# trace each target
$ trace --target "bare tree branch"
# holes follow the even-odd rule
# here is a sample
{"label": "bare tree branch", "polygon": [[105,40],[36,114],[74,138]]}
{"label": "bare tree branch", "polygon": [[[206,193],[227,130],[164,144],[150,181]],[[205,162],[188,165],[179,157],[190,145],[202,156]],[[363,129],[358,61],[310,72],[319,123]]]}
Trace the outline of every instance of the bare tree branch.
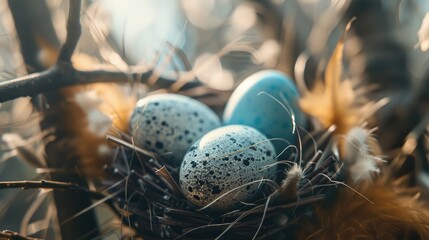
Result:
{"label": "bare tree branch", "polygon": [[[154,72],[152,71],[133,72],[129,74],[122,72],[102,69],[91,71],[82,71],[74,69],[71,65],[56,65],[51,68],[42,72],[35,73],[18,78],[6,81],[0,83],[0,102],[6,102],[21,97],[34,96],[43,93],[69,86],[84,84],[98,83],[102,82],[107,83],[131,83],[129,79],[136,79],[141,83],[147,83]],[[175,80],[162,77],[157,77],[157,81],[152,87],[156,89],[167,88],[171,86],[175,81]],[[188,82],[181,87],[181,90],[185,90],[202,85],[201,83],[196,81]]]}
{"label": "bare tree branch", "polygon": [[50,88],[54,87],[55,83],[54,79],[58,78],[58,71],[52,68],[39,73],[35,73],[0,83],[0,102],[12,100],[19,97],[32,96],[45,92],[46,87]]}
{"label": "bare tree branch", "polygon": [[[65,87],[82,84],[87,84],[103,82],[126,83],[130,83],[130,79],[134,79],[142,83],[149,83],[154,76],[157,79],[152,87],[153,89],[169,88],[176,80],[165,78],[160,76],[152,70],[137,70],[130,73],[102,69],[91,71],[81,71],[74,68],[71,63],[71,58],[81,35],[80,13],[81,7],[81,0],[70,1],[69,16],[67,23],[67,38],[60,52],[57,63],[50,68],[44,71],[35,73],[6,81],[0,83],[0,103],[12,100],[21,97],[32,97],[42,93],[45,93]],[[181,86],[180,90],[185,90],[202,85],[197,81],[191,81]]]}
{"label": "bare tree branch", "polygon": [[15,232],[7,230],[5,230],[0,232],[0,239],[3,240],[41,240],[37,238],[33,238],[22,236]]}
{"label": "bare tree branch", "polygon": [[69,14],[67,22],[67,35],[66,40],[64,44],[61,49],[58,59],[59,63],[65,62],[66,63],[70,63],[72,55],[76,47],[81,35],[80,10],[81,12],[81,0],[73,0],[69,2]]}

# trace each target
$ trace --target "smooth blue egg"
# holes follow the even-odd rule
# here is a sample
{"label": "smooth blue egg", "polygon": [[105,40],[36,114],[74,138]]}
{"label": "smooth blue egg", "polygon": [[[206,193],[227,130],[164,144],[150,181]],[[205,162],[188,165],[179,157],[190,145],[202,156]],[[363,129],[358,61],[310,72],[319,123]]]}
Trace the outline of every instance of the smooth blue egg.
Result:
{"label": "smooth blue egg", "polygon": [[277,138],[283,139],[287,141],[276,140],[272,140],[278,154],[291,144],[295,144],[297,139],[296,132],[291,116],[286,109],[294,114],[296,126],[305,126],[306,119],[298,105],[299,93],[293,81],[287,76],[279,71],[271,70],[263,70],[250,76],[241,83],[232,94],[226,106],[223,116],[223,120],[225,124],[241,124],[253,127],[258,130],[270,139]]}

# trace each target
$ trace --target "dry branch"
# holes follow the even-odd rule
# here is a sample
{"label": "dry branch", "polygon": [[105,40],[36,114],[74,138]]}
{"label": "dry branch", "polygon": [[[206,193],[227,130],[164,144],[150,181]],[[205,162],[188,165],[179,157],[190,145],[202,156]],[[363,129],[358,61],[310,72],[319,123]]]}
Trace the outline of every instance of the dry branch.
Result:
{"label": "dry branch", "polygon": [[65,43],[62,47],[58,58],[58,62],[61,63],[63,62],[68,63],[71,61],[71,57],[76,47],[81,35],[80,10],[81,12],[81,0],[74,0],[69,2],[69,14],[67,22],[67,35]]}
{"label": "dry branch", "polygon": [[25,180],[23,181],[1,181],[0,184],[0,189],[14,188],[31,189],[29,188],[48,189],[61,189],[74,190],[78,190],[89,191],[87,190],[81,186],[73,183],[54,181],[47,180],[35,181],[29,181]]}
{"label": "dry branch", "polygon": [[33,238],[22,236],[15,232],[7,230],[5,230],[0,232],[0,239],[3,240],[39,240],[41,239]]}

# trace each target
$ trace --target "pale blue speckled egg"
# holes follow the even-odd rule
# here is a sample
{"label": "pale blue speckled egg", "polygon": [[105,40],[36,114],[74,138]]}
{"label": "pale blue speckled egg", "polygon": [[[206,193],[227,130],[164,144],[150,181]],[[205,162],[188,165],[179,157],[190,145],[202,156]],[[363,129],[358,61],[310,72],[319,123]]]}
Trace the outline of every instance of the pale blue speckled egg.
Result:
{"label": "pale blue speckled egg", "polygon": [[220,126],[221,122],[218,116],[208,107],[202,103],[194,99],[184,96],[176,94],[157,94],[143,98],[138,101],[130,119],[129,126],[129,132],[134,137],[134,141],[136,145],[153,151],[162,155],[167,153],[171,153],[175,161],[180,164],[186,152],[193,143],[206,133]]}
{"label": "pale blue speckled egg", "polygon": [[275,164],[276,160],[272,143],[261,133],[252,127],[240,125],[231,125],[222,127],[209,132],[192,145],[185,156],[180,169],[179,184],[186,198],[199,207],[203,207],[208,206],[207,209],[220,211],[232,209],[247,201],[252,201],[255,196],[262,190],[260,179],[274,179],[276,168]]}
{"label": "pale blue speckled egg", "polygon": [[[296,131],[293,135],[293,126],[291,117],[282,105],[275,100],[277,100],[286,106],[290,106],[290,110],[292,110],[295,116],[296,125],[305,126],[306,118],[298,106],[298,102],[299,94],[295,85],[289,77],[279,71],[271,70],[263,70],[250,76],[241,83],[232,94],[226,106],[223,116],[223,120],[225,124],[241,124],[253,127],[261,132],[269,138],[279,138],[287,140],[292,144],[296,144]],[[282,152],[284,148],[290,145],[286,142],[272,140],[278,154]]]}

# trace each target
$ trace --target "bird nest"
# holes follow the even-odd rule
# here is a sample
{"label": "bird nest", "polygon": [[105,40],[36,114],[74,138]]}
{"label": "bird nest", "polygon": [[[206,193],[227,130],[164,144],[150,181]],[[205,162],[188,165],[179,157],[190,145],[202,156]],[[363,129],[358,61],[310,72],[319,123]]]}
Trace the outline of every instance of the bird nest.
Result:
{"label": "bird nest", "polygon": [[[198,208],[185,198],[178,184],[179,174],[179,166],[173,165],[168,156],[160,156],[132,144],[130,139],[110,138],[121,146],[116,149],[114,162],[105,169],[107,173],[105,183],[114,197],[115,206],[123,215],[123,222],[136,230],[138,234],[147,239],[230,239],[234,238],[245,239],[283,239],[288,233],[296,230],[296,225],[305,218],[311,217],[314,209],[323,204],[336,187],[342,183],[336,151],[332,146],[331,133],[318,131],[301,135],[299,146],[289,155],[291,159],[277,162],[285,167],[279,167],[277,181],[270,182],[269,187],[265,187],[261,196],[252,202],[243,203],[240,208],[224,213],[206,212],[204,207]],[[259,184],[262,189],[266,183],[262,179]]]}

